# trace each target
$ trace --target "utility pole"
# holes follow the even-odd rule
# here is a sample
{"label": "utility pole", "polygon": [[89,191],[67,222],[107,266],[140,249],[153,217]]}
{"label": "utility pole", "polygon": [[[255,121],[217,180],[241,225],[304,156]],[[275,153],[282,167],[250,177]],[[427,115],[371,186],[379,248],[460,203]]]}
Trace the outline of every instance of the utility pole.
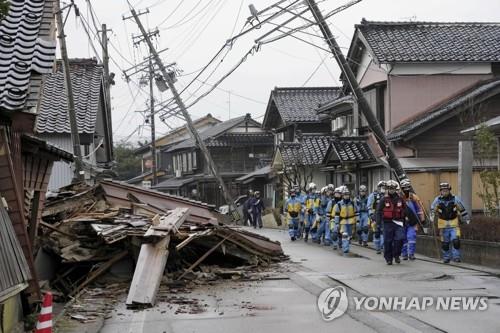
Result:
{"label": "utility pole", "polygon": [[109,67],[109,62],[108,43],[107,32],[112,30],[108,30],[106,24],[102,24],[101,36],[102,52],[104,75],[105,100],[107,112],[105,113],[106,117],[107,128],[105,129],[107,133],[106,137],[110,139],[106,144],[107,159],[110,163],[113,159],[113,141],[111,109],[111,91],[112,80],[110,76]]}
{"label": "utility pole", "polygon": [[151,140],[152,162],[152,184],[153,186],[157,184],[157,176],[156,155],[155,129],[155,113],[154,106],[155,106],[153,86],[154,80],[154,69],[152,57],[150,55],[149,62],[149,77],[150,99],[150,110]]}
{"label": "utility pole", "polygon": [[[63,70],[65,78],[65,85],[68,107],[68,115],[70,124],[71,136],[73,147],[73,154],[75,157],[75,172],[73,180],[75,182],[83,180],[83,165],[78,127],[76,117],[70,71],[69,61],[67,52],[63,21],[62,16],[62,11],[60,5],[60,0],[56,0],[55,3],[56,16],[58,31],[58,37],[60,44],[60,49],[63,62]],[[72,3],[67,7],[70,7],[74,4]]]}
{"label": "utility pole", "polygon": [[351,89],[358,102],[359,108],[365,117],[380,147],[386,154],[389,166],[393,169],[398,179],[401,180],[407,177],[401,165],[389,143],[381,126],[364,95],[363,91],[359,85],[353,72],[346,60],[340,48],[332,34],[319,8],[314,0],[306,0],[308,6],[321,30],[322,33],[342,72],[344,74]]}
{"label": "utility pole", "polygon": [[183,101],[174,84],[173,78],[164,65],[158,53],[155,49],[147,33],[134,8],[131,8],[131,13],[139,28],[148,46],[154,60],[162,73],[163,77],[172,93],[175,101],[179,108],[186,122],[186,125],[191,136],[202,152],[211,174],[215,177],[222,191],[223,196],[235,219],[239,219],[238,213],[235,209],[233,201],[225,184],[222,178],[217,171],[215,164],[204,142],[201,138],[195,127]]}

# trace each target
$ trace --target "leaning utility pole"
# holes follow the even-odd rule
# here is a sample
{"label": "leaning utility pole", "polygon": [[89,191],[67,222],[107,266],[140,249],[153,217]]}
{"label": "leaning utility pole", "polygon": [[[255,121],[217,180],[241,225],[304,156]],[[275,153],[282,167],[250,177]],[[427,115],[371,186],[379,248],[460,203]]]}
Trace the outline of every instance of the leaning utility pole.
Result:
{"label": "leaning utility pole", "polygon": [[[58,32],[58,37],[60,44],[60,49],[63,62],[63,70],[65,78],[65,86],[67,98],[68,110],[68,115],[70,124],[71,136],[73,147],[73,154],[75,157],[75,172],[73,181],[80,181],[83,179],[82,168],[83,165],[78,127],[76,117],[70,71],[69,61],[67,52],[63,21],[62,16],[62,11],[60,5],[60,0],[55,0],[55,6]],[[74,5],[72,4],[68,6]]]}
{"label": "leaning utility pole", "polygon": [[158,53],[155,49],[151,41],[149,36],[141,22],[135,9],[131,8],[131,13],[139,28],[144,38],[155,61],[161,72],[163,77],[172,93],[175,101],[179,108],[186,122],[187,129],[197,145],[202,152],[206,161],[210,171],[217,181],[222,191],[223,196],[235,219],[239,218],[238,214],[235,209],[233,201],[225,184],[222,178],[217,171],[215,164],[204,142],[201,138],[194,125],[185,105],[174,84],[173,78],[164,65]]}
{"label": "leaning utility pole", "polygon": [[105,100],[107,112],[105,112],[107,128],[106,130],[107,134],[108,142],[105,143],[107,147],[106,151],[107,153],[107,160],[112,162],[113,158],[113,148],[112,150],[113,140],[112,119],[111,112],[111,90],[112,80],[110,76],[109,65],[108,41],[107,34],[108,30],[106,24],[102,24],[101,37],[102,50],[103,60],[104,80]]}
{"label": "leaning utility pole", "polygon": [[153,61],[150,54],[149,63],[149,77],[150,99],[150,109],[151,141],[152,163],[152,184],[153,186],[157,184],[157,171],[156,159],[155,124],[155,113],[154,106],[155,106],[153,85],[154,77],[154,70]]}
{"label": "leaning utility pole", "polygon": [[381,126],[364,95],[364,94],[356,79],[355,75],[347,62],[329,28],[322,14],[315,1],[316,0],[306,0],[308,6],[318,24],[325,39],[339,66],[343,74],[344,74],[351,89],[358,102],[359,108],[365,117],[380,147],[386,154],[388,163],[391,169],[393,169],[398,179],[401,180],[407,177],[401,165],[389,143]]}

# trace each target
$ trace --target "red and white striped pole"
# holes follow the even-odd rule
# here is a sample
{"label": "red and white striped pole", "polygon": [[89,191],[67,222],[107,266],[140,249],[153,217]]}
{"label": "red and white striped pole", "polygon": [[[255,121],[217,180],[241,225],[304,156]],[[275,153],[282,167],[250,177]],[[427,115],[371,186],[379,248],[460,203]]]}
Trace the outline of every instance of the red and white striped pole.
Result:
{"label": "red and white striped pole", "polygon": [[44,297],[42,306],[40,314],[39,314],[35,333],[52,333],[52,301],[53,297],[51,293],[47,292]]}

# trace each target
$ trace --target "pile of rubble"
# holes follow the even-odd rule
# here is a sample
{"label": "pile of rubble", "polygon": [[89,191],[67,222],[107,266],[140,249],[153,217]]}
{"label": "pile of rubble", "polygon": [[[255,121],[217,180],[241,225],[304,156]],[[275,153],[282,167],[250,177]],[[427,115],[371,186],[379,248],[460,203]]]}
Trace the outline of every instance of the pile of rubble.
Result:
{"label": "pile of rubble", "polygon": [[57,259],[56,275],[50,282],[51,288],[61,297],[74,297],[118,263],[124,260],[133,260],[135,268],[129,288],[127,300],[127,307],[153,306],[160,286],[166,280],[170,283],[195,279],[199,276],[224,279],[243,275],[241,267],[257,267],[268,266],[285,258],[279,243],[241,229],[224,224],[224,217],[209,205],[184,198],[113,181],[103,181],[96,186],[90,187],[76,185],[62,189],[59,193],[48,197],[42,216],[40,244],[44,251]]}

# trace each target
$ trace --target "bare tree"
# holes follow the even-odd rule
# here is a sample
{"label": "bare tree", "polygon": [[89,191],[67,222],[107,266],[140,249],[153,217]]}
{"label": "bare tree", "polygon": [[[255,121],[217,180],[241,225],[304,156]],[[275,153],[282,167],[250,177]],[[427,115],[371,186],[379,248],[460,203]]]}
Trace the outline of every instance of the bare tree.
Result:
{"label": "bare tree", "polygon": [[289,188],[297,184],[301,189],[306,189],[308,184],[312,181],[313,177],[313,169],[309,166],[301,162],[297,162],[289,166],[285,166],[283,170],[283,178],[285,185]]}

